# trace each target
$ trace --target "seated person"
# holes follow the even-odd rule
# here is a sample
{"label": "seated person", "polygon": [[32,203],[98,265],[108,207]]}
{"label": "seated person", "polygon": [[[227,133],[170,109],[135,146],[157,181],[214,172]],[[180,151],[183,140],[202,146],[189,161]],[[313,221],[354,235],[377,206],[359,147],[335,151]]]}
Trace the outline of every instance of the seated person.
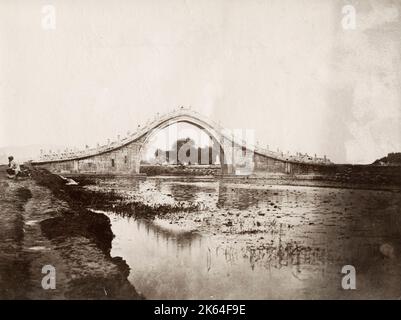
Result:
{"label": "seated person", "polygon": [[8,167],[10,167],[6,170],[9,178],[16,178],[20,173],[21,172],[20,165],[15,161],[13,156],[9,156],[8,158],[9,162]]}

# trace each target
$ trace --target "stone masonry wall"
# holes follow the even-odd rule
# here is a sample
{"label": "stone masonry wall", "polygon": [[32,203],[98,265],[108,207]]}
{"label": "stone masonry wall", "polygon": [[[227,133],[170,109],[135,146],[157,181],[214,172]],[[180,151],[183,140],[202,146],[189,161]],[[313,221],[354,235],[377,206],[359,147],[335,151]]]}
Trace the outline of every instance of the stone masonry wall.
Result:
{"label": "stone masonry wall", "polygon": [[141,144],[137,143],[132,143],[121,148],[86,158],[77,160],[68,160],[57,162],[52,162],[36,165],[39,167],[43,167],[54,173],[92,174],[134,174],[139,172],[141,153]]}

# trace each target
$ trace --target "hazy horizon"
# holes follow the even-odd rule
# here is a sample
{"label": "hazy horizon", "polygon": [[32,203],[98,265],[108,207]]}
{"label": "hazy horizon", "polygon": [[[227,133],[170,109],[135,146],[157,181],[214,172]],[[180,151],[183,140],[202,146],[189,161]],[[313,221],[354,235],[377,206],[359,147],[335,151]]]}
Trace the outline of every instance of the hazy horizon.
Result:
{"label": "hazy horizon", "polygon": [[[401,151],[401,2],[386,0],[355,1],[309,0],[192,1],[122,0],[118,1],[90,0],[82,2],[56,1],[49,3],[55,7],[55,29],[47,30],[42,27],[44,1],[3,0],[0,6],[0,146],[59,145],[74,147],[93,146],[125,135],[156,115],[187,105],[229,129],[253,129],[260,145],[292,152],[325,155],[335,163],[370,163],[390,152]],[[356,12],[356,28],[348,31],[342,27],[342,7],[346,4],[354,5]]]}

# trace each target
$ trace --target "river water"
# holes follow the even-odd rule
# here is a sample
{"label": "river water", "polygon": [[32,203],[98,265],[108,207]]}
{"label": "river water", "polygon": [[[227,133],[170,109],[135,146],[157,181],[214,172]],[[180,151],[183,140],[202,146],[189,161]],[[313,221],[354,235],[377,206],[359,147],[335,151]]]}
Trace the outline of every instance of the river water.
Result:
{"label": "river water", "polygon": [[[112,245],[112,255],[124,258],[130,267],[129,281],[148,299],[230,299],[369,298],[382,297],[393,298],[401,296],[401,266],[399,256],[401,225],[400,215],[401,197],[400,192],[288,186],[277,186],[259,181],[249,182],[235,182],[209,178],[154,177],[134,180],[125,179],[99,180],[96,185],[87,187],[94,189],[113,190],[126,196],[128,200],[156,207],[160,205],[175,205],[195,207],[186,211],[162,212],[153,220],[131,217],[110,211],[104,213],[109,216],[115,236]],[[344,290],[342,286],[342,268],[345,264],[354,266],[357,273],[357,290]]]}

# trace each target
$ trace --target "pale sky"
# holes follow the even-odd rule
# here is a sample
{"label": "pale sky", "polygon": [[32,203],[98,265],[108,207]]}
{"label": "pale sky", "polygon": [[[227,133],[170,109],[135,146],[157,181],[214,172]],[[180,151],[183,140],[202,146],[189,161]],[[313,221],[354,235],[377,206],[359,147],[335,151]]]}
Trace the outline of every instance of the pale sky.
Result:
{"label": "pale sky", "polygon": [[[131,131],[158,112],[162,113],[184,105],[205,114],[230,129],[253,129],[260,144],[287,151],[326,155],[334,162],[368,163],[393,151],[401,151],[401,0],[336,1],[332,0],[129,0],[110,1],[100,0],[46,0],[0,0],[0,147],[40,144],[76,146],[92,145]],[[356,12],[356,29],[344,29],[342,7],[352,3]],[[55,7],[55,29],[42,28],[47,11],[41,12],[45,4]]]}

